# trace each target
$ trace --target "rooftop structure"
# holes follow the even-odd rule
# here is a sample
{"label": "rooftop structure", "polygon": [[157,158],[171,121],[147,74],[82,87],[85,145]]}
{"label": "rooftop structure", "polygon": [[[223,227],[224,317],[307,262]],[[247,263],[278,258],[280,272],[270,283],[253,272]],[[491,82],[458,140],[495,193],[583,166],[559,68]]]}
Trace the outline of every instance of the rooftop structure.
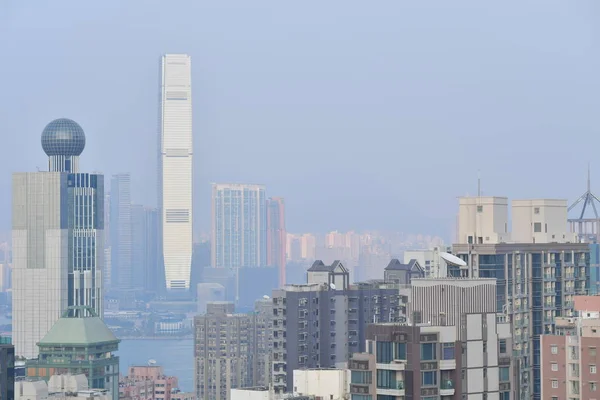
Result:
{"label": "rooftop structure", "polygon": [[109,391],[113,400],[117,400],[119,395],[118,385],[119,369],[119,359],[112,354],[118,350],[119,341],[105,324],[90,307],[76,306],[68,309],[38,344],[39,350],[39,358],[26,361],[28,377],[44,380],[48,380],[52,374],[84,373],[92,387],[100,389],[105,389]]}
{"label": "rooftop structure", "polygon": [[[569,206],[568,211],[569,213],[579,205],[581,205],[581,211],[576,218],[569,218],[570,231],[577,234],[582,241],[598,241],[598,237],[600,234],[600,217],[598,213],[598,209],[597,204],[600,204],[600,200],[591,190],[590,168],[588,164],[587,181],[587,187],[585,192]],[[591,215],[585,212],[590,210],[591,208],[594,213]]]}

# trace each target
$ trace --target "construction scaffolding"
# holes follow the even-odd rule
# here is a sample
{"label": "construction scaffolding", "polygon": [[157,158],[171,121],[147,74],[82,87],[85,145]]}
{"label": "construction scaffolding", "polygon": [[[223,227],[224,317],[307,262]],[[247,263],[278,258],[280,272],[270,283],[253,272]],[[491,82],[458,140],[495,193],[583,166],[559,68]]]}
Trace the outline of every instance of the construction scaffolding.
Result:
{"label": "construction scaffolding", "polygon": [[[591,192],[590,168],[588,164],[587,185],[587,190],[572,204],[568,207],[568,212],[570,212],[579,205],[581,204],[581,211],[578,218],[569,218],[568,221],[570,227],[570,231],[577,234],[579,238],[582,242],[598,242],[600,231],[600,217],[598,213],[597,203],[600,205],[600,199]],[[590,215],[586,217],[586,210]],[[590,208],[594,213],[590,213]]]}

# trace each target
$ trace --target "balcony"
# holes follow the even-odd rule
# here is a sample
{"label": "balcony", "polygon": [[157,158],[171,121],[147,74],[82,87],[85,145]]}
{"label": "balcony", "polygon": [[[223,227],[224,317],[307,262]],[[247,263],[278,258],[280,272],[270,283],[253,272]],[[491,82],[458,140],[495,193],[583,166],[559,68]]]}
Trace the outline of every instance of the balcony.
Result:
{"label": "balcony", "polygon": [[440,388],[440,396],[453,396],[455,393],[454,385],[452,380],[450,379],[444,379],[441,381]]}
{"label": "balcony", "polygon": [[456,368],[456,360],[454,359],[450,359],[448,360],[440,360],[439,362],[439,366],[440,370],[455,370]]}
{"label": "balcony", "polygon": [[386,370],[400,371],[404,371],[405,370],[406,362],[404,361],[399,360],[395,360],[390,363],[377,363],[376,366],[377,369]]}
{"label": "balcony", "polygon": [[391,387],[385,388],[377,388],[377,395],[397,396],[405,396],[405,389],[404,382],[402,381],[396,381],[396,384]]}

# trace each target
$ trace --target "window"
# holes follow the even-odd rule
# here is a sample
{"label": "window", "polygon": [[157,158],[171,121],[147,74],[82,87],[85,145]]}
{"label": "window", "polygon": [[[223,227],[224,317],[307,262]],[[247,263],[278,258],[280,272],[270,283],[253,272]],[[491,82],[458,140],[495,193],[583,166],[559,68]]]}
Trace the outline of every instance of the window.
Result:
{"label": "window", "polygon": [[499,379],[500,381],[505,382],[510,381],[510,372],[509,367],[500,367],[499,370]]}
{"label": "window", "polygon": [[558,397],[557,396],[553,396],[552,399],[553,400],[558,400]]}
{"label": "window", "polygon": [[597,373],[597,369],[596,365],[590,365],[589,368],[590,368],[590,372],[591,374],[595,374]]}
{"label": "window", "polygon": [[451,360],[455,359],[455,344],[453,343],[443,343],[442,347],[443,351],[442,358],[444,360]]}
{"label": "window", "polygon": [[377,388],[388,389],[396,389],[396,382],[395,371],[389,370],[377,370]]}
{"label": "window", "polygon": [[437,371],[423,371],[422,374],[422,386],[433,386],[437,385]]}
{"label": "window", "polygon": [[558,364],[556,363],[552,363],[551,368],[552,371],[558,371]]}
{"label": "window", "polygon": [[588,353],[590,356],[595,357],[596,355],[596,347],[589,347],[589,353]]}
{"label": "window", "polygon": [[487,341],[483,341],[483,353],[487,353]]}
{"label": "window", "polygon": [[394,351],[395,349],[394,355],[394,359],[399,360],[405,360],[407,359],[406,352],[406,343],[394,343]]}
{"label": "window", "polygon": [[499,352],[502,354],[507,353],[507,348],[506,339],[500,339],[499,342]]}
{"label": "window", "polygon": [[423,361],[436,360],[436,344],[434,343],[424,343],[420,345],[421,347],[421,360]]}
{"label": "window", "polygon": [[534,233],[541,233],[542,231],[542,226],[540,222],[535,222],[534,225]]}
{"label": "window", "polygon": [[540,209],[539,207],[535,207],[534,210],[534,214],[538,214],[540,213]]}
{"label": "window", "polygon": [[558,354],[558,346],[556,345],[552,345],[551,348],[551,354]]}
{"label": "window", "polygon": [[351,383],[358,384],[371,384],[372,382],[372,372],[370,371],[359,371],[353,370],[355,371],[351,371]]}
{"label": "window", "polygon": [[392,343],[390,342],[376,341],[376,363],[390,363],[393,359],[392,347]]}
{"label": "window", "polygon": [[589,387],[591,392],[592,391],[597,391],[597,383],[595,382],[590,382]]}
{"label": "window", "polygon": [[480,213],[483,211],[483,207],[482,205],[478,205],[477,208],[477,212]]}
{"label": "window", "polygon": [[557,389],[558,387],[558,380],[552,380],[552,388]]}

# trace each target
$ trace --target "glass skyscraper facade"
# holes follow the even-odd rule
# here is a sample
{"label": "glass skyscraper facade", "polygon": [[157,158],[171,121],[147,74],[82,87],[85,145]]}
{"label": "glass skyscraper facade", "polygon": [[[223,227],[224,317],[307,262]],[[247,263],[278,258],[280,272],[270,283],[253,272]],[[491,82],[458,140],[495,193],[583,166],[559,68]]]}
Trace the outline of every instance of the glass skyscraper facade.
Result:
{"label": "glass skyscraper facade", "polygon": [[213,267],[223,267],[230,268],[267,266],[267,221],[265,189],[264,185],[228,184],[212,184],[212,198],[211,263]]}
{"label": "glass skyscraper facade", "polygon": [[103,316],[102,291],[102,281],[104,238],[104,180],[103,175],[83,173],[73,173],[68,175],[67,185],[68,189],[69,259],[69,278],[68,283],[69,291],[68,300],[69,306],[87,306],[92,308],[98,316]]}

